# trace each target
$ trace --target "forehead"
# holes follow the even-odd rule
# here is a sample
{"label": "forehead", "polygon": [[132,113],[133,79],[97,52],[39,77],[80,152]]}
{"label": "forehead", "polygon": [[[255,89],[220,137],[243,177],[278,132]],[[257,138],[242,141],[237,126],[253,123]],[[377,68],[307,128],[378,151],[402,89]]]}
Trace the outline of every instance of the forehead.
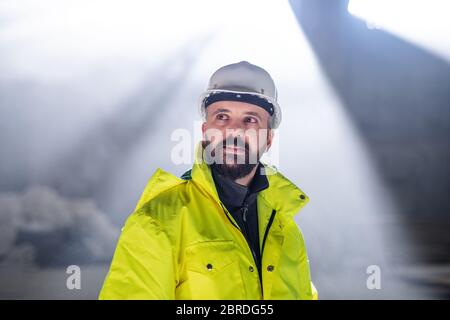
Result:
{"label": "forehead", "polygon": [[262,118],[269,117],[268,112],[262,108],[256,105],[249,103],[237,101],[218,101],[209,105],[206,109],[209,115],[217,111],[227,112],[231,113],[242,114],[249,112],[256,113]]}

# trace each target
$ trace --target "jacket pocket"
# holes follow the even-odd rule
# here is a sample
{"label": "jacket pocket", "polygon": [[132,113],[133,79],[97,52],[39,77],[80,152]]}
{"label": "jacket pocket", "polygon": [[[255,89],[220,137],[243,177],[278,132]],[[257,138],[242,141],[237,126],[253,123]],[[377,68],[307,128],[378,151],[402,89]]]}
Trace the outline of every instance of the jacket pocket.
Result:
{"label": "jacket pocket", "polygon": [[235,243],[231,240],[214,240],[212,241],[202,241],[189,246],[185,250],[186,278],[179,289],[184,291],[180,293],[181,298],[188,299],[245,299],[245,291],[240,268],[240,264]]}

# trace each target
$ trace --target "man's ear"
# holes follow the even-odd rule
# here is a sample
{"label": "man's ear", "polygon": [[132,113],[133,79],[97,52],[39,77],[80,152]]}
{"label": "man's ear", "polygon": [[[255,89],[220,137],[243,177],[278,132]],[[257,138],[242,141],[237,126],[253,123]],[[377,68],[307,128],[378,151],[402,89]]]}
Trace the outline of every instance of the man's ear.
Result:
{"label": "man's ear", "polygon": [[268,132],[266,147],[266,151],[268,151],[270,148],[272,144],[274,135],[274,131],[273,129],[269,129]]}
{"label": "man's ear", "polygon": [[202,135],[204,141],[206,139],[205,135],[206,129],[206,122],[203,122],[202,125]]}

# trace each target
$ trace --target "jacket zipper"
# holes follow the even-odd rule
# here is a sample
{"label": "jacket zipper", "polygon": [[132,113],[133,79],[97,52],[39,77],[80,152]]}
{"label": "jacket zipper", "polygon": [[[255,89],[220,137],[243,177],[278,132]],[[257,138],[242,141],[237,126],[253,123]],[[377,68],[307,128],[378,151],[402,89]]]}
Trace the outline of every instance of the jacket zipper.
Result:
{"label": "jacket zipper", "polygon": [[246,203],[244,203],[244,205],[242,209],[242,214],[244,223],[245,222],[247,222],[247,218],[248,204]]}
{"label": "jacket zipper", "polygon": [[228,214],[228,212],[221,202],[221,205],[226,215],[229,220],[239,231],[243,236],[246,241],[247,245],[251,252],[254,260],[256,265],[257,263],[256,255],[253,249],[248,245],[248,241],[247,238],[238,225],[234,223],[231,219]]}
{"label": "jacket zipper", "polygon": [[277,210],[273,209],[267,226],[265,232],[263,239],[262,247],[261,252],[261,261],[262,259],[263,253],[265,245],[266,237],[267,239],[268,232],[273,222],[276,212],[276,211]]}
{"label": "jacket zipper", "polygon": [[[267,226],[264,234],[262,246],[261,253],[261,271],[262,269],[263,253],[264,251],[266,239],[268,235],[269,230],[273,222],[276,212],[276,211],[277,210],[273,209]],[[262,281],[262,276],[261,279],[261,288],[263,288]],[[262,289],[263,298],[264,300],[264,296],[263,291]]]}
{"label": "jacket zipper", "polygon": [[[256,255],[252,248],[249,246],[248,241],[244,234],[238,225],[234,223],[232,219],[229,216],[228,211],[220,201],[220,203],[226,216],[233,226],[237,228],[246,241],[247,245],[251,252],[256,266],[258,266]],[[264,234],[261,252],[261,263],[262,265],[264,247],[268,232],[273,222],[276,213],[276,209],[273,209],[267,226]],[[257,267],[257,269],[260,281],[260,286],[263,299],[264,297],[262,279],[262,275],[259,270]],[[245,218],[244,221],[246,221]]]}

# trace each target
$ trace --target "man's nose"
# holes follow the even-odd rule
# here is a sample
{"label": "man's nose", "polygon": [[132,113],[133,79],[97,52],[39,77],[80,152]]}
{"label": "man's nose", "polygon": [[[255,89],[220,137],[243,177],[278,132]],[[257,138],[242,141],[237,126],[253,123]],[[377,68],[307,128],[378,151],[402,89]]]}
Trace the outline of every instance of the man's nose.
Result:
{"label": "man's nose", "polygon": [[231,139],[244,140],[245,132],[244,128],[238,127],[227,127],[225,133],[227,137],[227,139]]}
{"label": "man's nose", "polygon": [[244,133],[245,127],[246,129],[245,124],[242,120],[238,118],[235,118],[230,121],[229,122],[226,129],[228,129],[233,132],[234,136],[239,135],[242,137]]}

